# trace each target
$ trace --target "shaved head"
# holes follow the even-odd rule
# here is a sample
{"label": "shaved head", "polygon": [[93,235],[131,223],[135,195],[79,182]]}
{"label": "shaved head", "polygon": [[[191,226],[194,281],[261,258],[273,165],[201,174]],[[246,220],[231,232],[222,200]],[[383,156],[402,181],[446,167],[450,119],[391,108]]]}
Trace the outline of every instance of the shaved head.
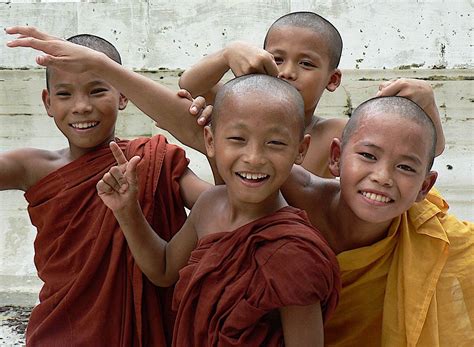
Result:
{"label": "shaved head", "polygon": [[334,69],[338,67],[341,57],[343,44],[341,36],[337,29],[326,19],[313,12],[308,12],[303,11],[299,12],[293,12],[285,15],[276,20],[271,26],[267,32],[264,42],[264,47],[265,49],[268,36],[273,29],[288,26],[303,28],[308,29],[320,35],[320,36],[326,44],[326,47],[329,53],[329,60],[330,67]]}
{"label": "shaved head", "polygon": [[[359,127],[360,120],[367,116],[387,117],[391,117],[395,114],[408,122],[414,122],[422,127],[426,136],[430,139],[429,158],[429,163],[428,171],[430,170],[434,160],[435,154],[435,147],[437,139],[435,127],[432,121],[426,113],[414,102],[404,97],[396,96],[389,96],[385,97],[378,97],[367,100],[358,106],[353,112],[351,117],[345,127],[342,136],[342,145],[347,144],[350,139]],[[399,127],[407,127],[407,123],[401,123]]]}
{"label": "shaved head", "polygon": [[[247,98],[258,98],[262,103],[262,107],[266,107],[264,104],[280,102],[283,106],[288,108],[288,113],[291,113],[291,116],[296,118],[300,124],[302,138],[304,134],[304,103],[301,94],[292,86],[287,82],[278,78],[262,74],[252,74],[235,78],[229,81],[218,91],[213,108],[213,112],[211,125],[214,130],[219,121],[219,115],[223,110],[224,101],[230,98],[240,98],[244,100]],[[254,110],[257,117],[258,115],[258,110]]]}

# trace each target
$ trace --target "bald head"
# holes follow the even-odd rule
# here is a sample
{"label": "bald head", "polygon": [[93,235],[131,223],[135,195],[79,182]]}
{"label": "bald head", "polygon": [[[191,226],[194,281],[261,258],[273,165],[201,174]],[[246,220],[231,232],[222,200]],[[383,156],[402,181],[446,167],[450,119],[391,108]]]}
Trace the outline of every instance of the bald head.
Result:
{"label": "bald head", "polygon": [[[287,82],[278,78],[262,74],[252,74],[235,78],[227,82],[218,92],[215,99],[213,110],[212,121],[211,125],[213,129],[218,125],[220,113],[223,111],[224,102],[231,98],[234,100],[239,99],[243,101],[248,98],[258,99],[261,103],[261,107],[267,107],[273,104],[278,103],[287,109],[290,116],[296,118],[301,129],[301,137],[303,137],[304,131],[304,103],[300,93],[292,86]],[[258,116],[258,110],[255,110],[255,115]]]}
{"label": "bald head", "polygon": [[396,115],[405,121],[398,126],[403,127],[407,127],[409,122],[413,122],[421,126],[425,135],[429,140],[430,147],[428,152],[429,158],[429,163],[428,170],[430,170],[435,156],[436,134],[435,126],[427,114],[414,102],[406,98],[397,96],[390,96],[386,97],[380,97],[369,99],[358,106],[353,112],[349,120],[344,129],[342,136],[342,146],[346,144],[359,127],[361,119],[365,118],[366,116],[389,117]]}
{"label": "bald head", "polygon": [[303,28],[311,30],[320,36],[326,44],[326,48],[329,53],[330,67],[334,69],[338,67],[342,52],[343,44],[341,36],[337,29],[326,19],[313,12],[299,11],[301,12],[293,12],[285,15],[277,19],[271,26],[267,32],[264,42],[264,49],[266,46],[267,38],[273,29],[288,26]]}

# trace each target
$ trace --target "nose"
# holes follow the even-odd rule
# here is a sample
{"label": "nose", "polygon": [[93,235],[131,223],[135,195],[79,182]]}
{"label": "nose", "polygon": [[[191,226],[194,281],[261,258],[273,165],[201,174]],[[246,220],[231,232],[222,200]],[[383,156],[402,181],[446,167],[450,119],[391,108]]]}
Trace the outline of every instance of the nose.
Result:
{"label": "nose", "polygon": [[378,165],[372,172],[370,178],[372,181],[377,183],[382,186],[386,187],[390,187],[393,186],[393,182],[392,173],[390,169],[390,168],[385,165]]}
{"label": "nose", "polygon": [[278,78],[286,80],[292,81],[296,80],[296,68],[293,63],[289,62],[284,62],[286,63],[281,64],[278,66],[279,70]]}
{"label": "nose", "polygon": [[80,114],[87,114],[91,112],[92,110],[92,106],[91,104],[88,96],[78,95],[74,98],[73,113]]}
{"label": "nose", "polygon": [[250,143],[244,150],[244,154],[243,158],[244,162],[248,164],[253,167],[257,167],[263,165],[265,162],[265,158],[264,151],[260,145],[255,143]]}

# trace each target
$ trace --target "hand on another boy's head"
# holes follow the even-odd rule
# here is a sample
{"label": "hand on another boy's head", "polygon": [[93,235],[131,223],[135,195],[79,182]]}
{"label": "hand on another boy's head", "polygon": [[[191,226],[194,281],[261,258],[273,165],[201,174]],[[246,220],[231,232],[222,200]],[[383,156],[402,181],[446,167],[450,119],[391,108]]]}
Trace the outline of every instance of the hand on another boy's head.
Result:
{"label": "hand on another boy's head", "polygon": [[260,73],[276,77],[278,74],[278,68],[275,62],[273,55],[265,50],[251,45],[245,42],[240,41],[236,41],[229,44],[225,49],[223,54],[228,66],[232,71],[236,77],[249,74]]}
{"label": "hand on another boy's head", "polygon": [[189,99],[192,103],[189,109],[189,112],[191,116],[197,117],[197,124],[204,126],[210,122],[212,113],[213,105],[206,105],[206,101],[204,97],[200,96],[193,98],[191,94],[185,89],[180,89],[177,94],[182,98]]}
{"label": "hand on another boy's head", "polygon": [[12,48],[17,47],[29,47],[47,54],[36,58],[36,62],[40,65],[48,67],[52,67],[77,73],[91,70],[92,65],[91,58],[102,54],[89,48],[71,43],[67,41],[42,32],[33,27],[25,26],[16,26],[5,29],[6,32],[11,35],[20,35],[15,39],[8,42],[7,46]]}
{"label": "hand on another boy's head", "polygon": [[419,105],[422,109],[426,110],[426,108],[435,104],[433,89],[429,83],[423,80],[400,78],[399,79],[395,79],[385,82],[380,85],[376,96],[402,96],[407,98]]}
{"label": "hand on another boy's head", "polygon": [[129,162],[120,148],[115,142],[110,142],[110,148],[116,160],[117,165],[110,168],[110,169],[97,184],[96,188],[99,196],[107,207],[114,211],[119,211],[131,206],[137,202],[138,189],[137,166],[141,158],[135,155]]}
{"label": "hand on another boy's head", "polygon": [[436,147],[436,156],[440,155],[444,150],[445,146],[445,140],[440,117],[437,107],[433,90],[431,86],[427,81],[414,79],[399,78],[401,79],[393,79],[383,83],[379,86],[379,90],[375,96],[400,96],[408,98],[422,108],[431,119],[435,126],[437,138]]}

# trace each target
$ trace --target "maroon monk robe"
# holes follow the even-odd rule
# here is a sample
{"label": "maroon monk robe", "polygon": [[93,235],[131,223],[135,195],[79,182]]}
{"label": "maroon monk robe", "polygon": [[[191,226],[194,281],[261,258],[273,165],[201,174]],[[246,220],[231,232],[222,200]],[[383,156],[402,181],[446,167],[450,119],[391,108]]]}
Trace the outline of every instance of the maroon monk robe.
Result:
{"label": "maroon monk robe", "polygon": [[[45,177],[26,192],[25,196],[29,203],[28,209],[32,223],[36,226],[38,231],[35,242],[35,262],[39,277],[45,282],[40,294],[40,304],[33,309],[27,329],[27,346],[165,346],[166,334],[170,335],[174,316],[169,313],[171,306],[171,295],[158,289],[140,272],[131,255],[122,232],[113,214],[100,199],[96,190],[96,184],[116,162],[108,146],[85,155]],[[137,154],[142,158],[138,166],[140,204],[147,219],[161,237],[167,240],[181,227],[186,217],[178,182],[188,163],[183,150],[167,143],[164,137],[157,136],[129,141],[120,141],[119,144],[128,159]]]}
{"label": "maroon monk robe", "polygon": [[274,213],[229,232],[224,232],[208,235],[199,241],[196,249],[192,252],[188,265],[180,271],[180,277],[176,285],[173,308],[178,310],[173,337],[173,345],[181,347],[191,346],[278,346],[283,344],[283,334],[278,308],[291,305],[309,305],[320,301],[325,320],[334,311],[338,298],[340,283],[337,260],[334,254],[320,234],[310,225],[305,212],[291,207],[286,207]]}

